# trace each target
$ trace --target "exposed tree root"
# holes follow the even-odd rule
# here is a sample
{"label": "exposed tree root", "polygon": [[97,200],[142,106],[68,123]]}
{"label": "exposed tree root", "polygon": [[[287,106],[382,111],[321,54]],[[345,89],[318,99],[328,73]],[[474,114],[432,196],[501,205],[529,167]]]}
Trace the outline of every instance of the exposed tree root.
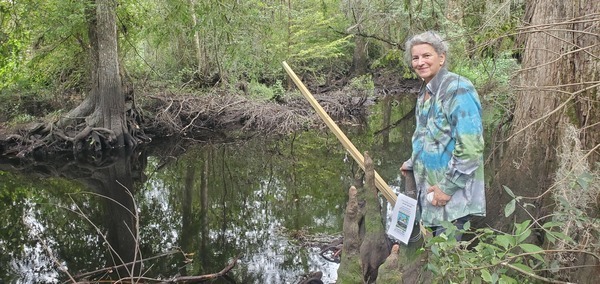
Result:
{"label": "exposed tree root", "polygon": [[[141,105],[144,112],[144,118],[132,107],[125,113],[126,123],[124,131],[125,146],[133,146],[150,141],[150,137],[162,137],[179,136],[200,140],[233,139],[238,138],[242,135],[269,134],[288,134],[294,131],[323,127],[324,125],[306,101],[300,95],[284,97],[276,101],[251,99],[245,96],[232,94],[223,95],[217,94],[201,95],[177,95],[163,93],[143,96],[146,102]],[[93,126],[100,124],[92,121],[98,117],[92,108],[88,107],[89,103],[85,102],[57,122],[36,123],[14,130],[12,134],[0,136],[0,150],[5,158],[15,157],[20,158],[28,157],[41,158],[58,153],[71,152],[77,155],[81,153],[93,153],[113,149],[117,138],[111,129]],[[356,123],[366,117],[366,97],[352,96],[339,91],[316,97],[318,101],[334,120]]]}

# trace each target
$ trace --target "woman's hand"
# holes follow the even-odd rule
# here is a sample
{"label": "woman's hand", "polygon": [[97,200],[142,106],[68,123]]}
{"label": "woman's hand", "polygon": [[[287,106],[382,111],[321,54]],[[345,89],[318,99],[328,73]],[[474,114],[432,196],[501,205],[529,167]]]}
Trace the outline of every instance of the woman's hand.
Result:
{"label": "woman's hand", "polygon": [[431,203],[435,206],[445,206],[452,196],[448,195],[441,191],[441,189],[436,185],[435,185],[428,188],[427,192],[434,192],[434,196],[432,201]]}

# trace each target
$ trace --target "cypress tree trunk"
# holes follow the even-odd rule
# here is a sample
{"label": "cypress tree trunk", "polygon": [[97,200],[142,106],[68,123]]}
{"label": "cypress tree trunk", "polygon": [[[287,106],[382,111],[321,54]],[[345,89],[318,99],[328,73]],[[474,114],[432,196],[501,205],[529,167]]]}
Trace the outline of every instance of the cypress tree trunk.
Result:
{"label": "cypress tree trunk", "polygon": [[[503,216],[502,210],[509,198],[502,189],[502,185],[506,185],[518,195],[535,197],[540,195],[551,186],[558,164],[556,147],[563,136],[562,130],[568,122],[581,126],[591,126],[583,131],[584,143],[590,147],[598,145],[600,135],[592,132],[599,127],[600,115],[598,99],[590,100],[591,97],[597,96],[599,72],[598,49],[598,16],[592,15],[592,10],[599,10],[589,0],[587,4],[577,1],[530,1],[528,9],[533,11],[530,24],[520,30],[525,39],[522,67],[515,85],[517,90],[514,117],[506,144],[506,149],[499,168],[496,173],[492,190],[488,192],[489,200],[500,200],[504,202],[489,202],[487,222],[500,226],[504,223],[496,217]],[[533,201],[537,208],[534,217],[546,214],[540,210],[550,203],[549,194],[544,197]],[[526,214],[521,211],[520,218],[527,218]]]}
{"label": "cypress tree trunk", "polygon": [[[559,207],[553,197],[560,181],[554,177],[564,174],[567,152],[560,153],[565,147],[559,148],[561,141],[568,139],[567,130],[573,125],[579,128],[580,141],[588,155],[578,161],[593,168],[594,162],[599,160],[598,148],[600,143],[600,102],[598,98],[600,57],[600,15],[600,6],[591,1],[576,1],[549,0],[545,1],[527,1],[529,23],[520,29],[520,35],[524,41],[522,67],[515,82],[516,96],[514,117],[500,164],[488,195],[488,216],[482,222],[507,232],[514,220],[504,218],[503,208],[510,199],[501,186],[507,186],[518,196],[532,197],[524,201],[536,205],[528,208],[529,213],[517,206],[516,221],[533,218],[542,222],[550,220],[549,216]],[[597,259],[588,258],[582,269],[587,269],[586,273],[578,273],[576,269],[570,269],[572,280],[578,283],[589,283],[589,275],[600,273]],[[598,200],[591,199],[587,207],[593,207],[588,212],[590,217],[598,216]],[[571,185],[568,196],[583,195],[582,189]],[[544,242],[543,236],[539,236],[539,244]],[[577,239],[577,233],[572,230],[573,238]]]}

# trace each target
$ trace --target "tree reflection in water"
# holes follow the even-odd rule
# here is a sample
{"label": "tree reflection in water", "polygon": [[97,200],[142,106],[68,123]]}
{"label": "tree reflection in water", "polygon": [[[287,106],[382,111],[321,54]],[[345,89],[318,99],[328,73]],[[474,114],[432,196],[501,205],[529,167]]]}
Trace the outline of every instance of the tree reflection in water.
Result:
{"label": "tree reflection in water", "polygon": [[[319,245],[340,235],[347,192],[358,166],[350,161],[344,161],[345,151],[334,137],[313,132],[305,132],[278,140],[254,139],[242,142],[218,144],[187,144],[183,141],[152,142],[151,148],[107,158],[84,161],[62,161],[51,164],[36,162],[32,164],[0,163],[0,212],[4,218],[0,219],[0,278],[6,282],[61,282],[70,279],[58,266],[65,267],[72,276],[138,260],[144,261],[108,272],[104,270],[91,275],[89,279],[112,279],[132,275],[165,279],[177,276],[203,275],[218,272],[236,257],[241,257],[226,279],[221,278],[212,283],[296,283],[301,275],[318,270],[322,271],[324,284],[336,281],[337,264],[329,262],[319,255]],[[379,173],[393,186],[398,180],[398,167],[410,152],[402,149],[403,145],[411,145],[394,134],[384,149],[376,148],[371,134],[348,134],[359,149],[368,149],[373,153]]]}
{"label": "tree reflection in water", "polygon": [[[217,283],[293,283],[303,274],[316,270],[324,271],[324,279],[335,279],[337,264],[327,262],[318,255],[318,248],[308,246],[290,235],[297,232],[308,234],[337,234],[341,229],[341,206],[345,201],[339,174],[349,170],[339,159],[337,166],[324,170],[299,157],[281,153],[283,144],[248,143],[232,145],[199,145],[188,147],[183,155],[171,152],[176,148],[161,148],[162,153],[151,155],[141,152],[114,157],[99,164],[72,161],[57,165],[36,166],[18,175],[2,175],[16,183],[27,182],[32,191],[27,202],[8,204],[11,212],[25,212],[6,221],[8,226],[21,223],[22,229],[31,233],[19,238],[24,249],[20,249],[18,242],[4,242],[12,236],[3,234],[0,246],[9,253],[2,257],[0,277],[7,281],[40,282],[57,282],[69,279],[66,272],[59,270],[57,263],[74,277],[83,273],[90,279],[119,279],[131,275],[151,278],[200,275],[218,272],[235,257],[240,256],[240,260],[229,274],[230,279],[220,279]],[[158,259],[135,262],[172,251],[177,252]],[[27,226],[19,221],[26,216]],[[119,267],[108,271],[103,267]],[[327,147],[320,151],[333,151]]]}

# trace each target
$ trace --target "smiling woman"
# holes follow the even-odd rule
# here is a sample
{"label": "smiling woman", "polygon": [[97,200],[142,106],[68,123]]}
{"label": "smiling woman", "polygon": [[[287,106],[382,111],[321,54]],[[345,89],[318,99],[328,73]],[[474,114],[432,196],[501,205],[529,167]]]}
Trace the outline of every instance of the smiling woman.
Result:
{"label": "smiling woman", "polygon": [[411,65],[419,77],[423,79],[427,84],[437,74],[444,64],[446,55],[445,53],[437,53],[433,46],[429,44],[417,44],[412,47],[411,52],[412,54]]}
{"label": "smiling woman", "polygon": [[[460,228],[472,216],[484,216],[486,211],[483,171],[483,130],[481,118],[481,106],[478,95],[473,85],[468,79],[448,71],[446,67],[448,46],[441,36],[434,32],[429,31],[413,37],[406,42],[406,58],[412,68],[423,81],[416,106],[416,116],[417,124],[412,139],[412,156],[401,167],[402,173],[413,170],[418,190],[418,198],[421,210],[421,220],[425,226],[431,227],[436,235],[443,231],[442,222],[450,221]],[[425,197],[432,193],[432,198]]]}
{"label": "smiling woman", "polygon": [[448,51],[448,45],[437,33],[429,31],[412,37],[405,45],[405,59],[421,79],[422,79],[427,83],[438,73],[440,69],[446,67],[446,58]]}

